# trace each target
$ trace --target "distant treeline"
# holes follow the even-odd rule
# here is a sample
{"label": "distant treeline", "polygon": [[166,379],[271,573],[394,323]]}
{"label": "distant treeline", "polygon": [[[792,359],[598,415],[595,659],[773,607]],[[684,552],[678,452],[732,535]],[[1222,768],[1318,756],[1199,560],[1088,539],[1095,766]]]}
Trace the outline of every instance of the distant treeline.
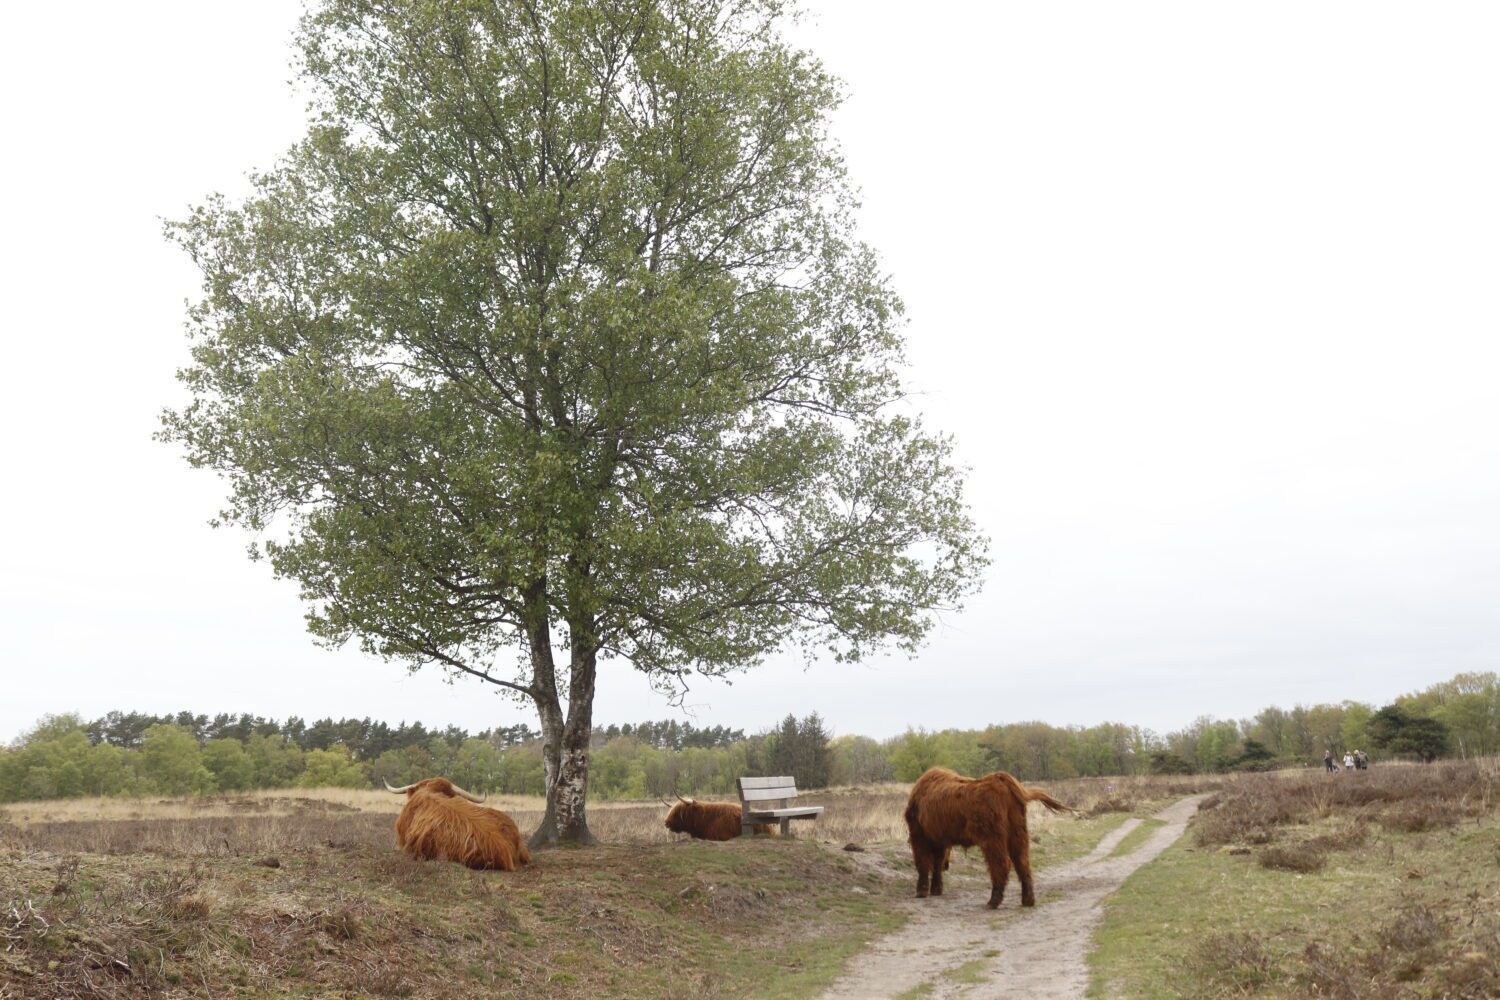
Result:
{"label": "distant treeline", "polygon": [[[115,711],[84,725],[90,742],[132,749],[143,746],[148,729],[161,725],[175,726],[191,734],[201,745],[220,738],[247,742],[251,736],[278,737],[304,751],[347,747],[356,760],[372,760],[389,751],[429,745],[436,738],[456,747],[473,738],[505,750],[537,739],[540,733],[523,724],[471,733],[456,726],[430,730],[420,722],[392,725],[367,718],[322,719],[309,723],[294,715],[283,722],[249,714],[219,714],[212,717],[185,712],[162,715]],[[745,739],[744,731],[719,726],[700,728],[675,720],[595,727],[593,738],[596,743],[624,735],[658,749],[680,750],[692,747],[724,747]]]}
{"label": "distant treeline", "polygon": [[[1061,727],[1038,721],[999,724],[973,730],[911,731],[887,740],[832,733],[819,715],[793,717],[754,735],[722,727],[700,728],[673,720],[595,728],[589,794],[604,799],[730,794],[743,774],[793,774],[803,788],[913,780],[928,767],[941,764],[972,775],[1002,768],[1030,781],[1126,774],[1212,772],[1318,764],[1325,754],[1364,749],[1377,759],[1500,754],[1500,675],[1488,673],[1462,674],[1379,709],[1359,702],[1268,709],[1238,723],[1205,717],[1164,736],[1142,727],[1116,723]],[[475,791],[542,795],[545,777],[538,735],[524,724],[472,733],[458,728],[429,729],[418,723],[393,726],[367,719],[271,720],[249,715],[111,713],[90,723],[72,715],[48,717],[0,754],[0,801],[97,795],[177,795],[320,786],[377,787],[442,774]]]}
{"label": "distant treeline", "polygon": [[[207,716],[184,712],[173,715],[113,712],[89,723],[74,714],[49,717],[0,753],[0,802],[99,795],[173,795],[227,793],[285,787],[379,787],[385,781],[397,786],[439,773],[470,789],[515,794],[543,794],[545,777],[539,735],[524,724],[471,733],[459,728],[429,729],[420,723],[392,725],[367,719],[275,720],[247,714]],[[805,774],[809,783],[828,784],[829,733],[816,713],[802,720],[789,718],[773,731],[747,738],[742,730],[665,720],[595,728],[591,794],[604,799],[728,791],[739,776],[761,768]]]}

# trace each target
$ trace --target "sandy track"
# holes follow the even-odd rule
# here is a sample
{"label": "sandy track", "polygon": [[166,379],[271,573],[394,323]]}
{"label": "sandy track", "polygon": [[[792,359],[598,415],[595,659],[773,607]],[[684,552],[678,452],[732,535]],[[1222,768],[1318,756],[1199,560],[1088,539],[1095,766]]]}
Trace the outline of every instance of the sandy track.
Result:
{"label": "sandy track", "polygon": [[[823,1000],[876,1000],[895,996],[926,983],[932,991],[923,995],[938,1000],[977,1000],[1023,996],[1031,1000],[1070,1000],[1084,997],[1088,981],[1086,959],[1094,930],[1102,916],[1100,901],[1118,888],[1131,873],[1160,854],[1181,836],[1204,795],[1187,797],[1155,815],[1164,822],[1138,849],[1117,858],[1108,855],[1141,821],[1132,818],[1103,838],[1090,854],[1071,863],[1037,873],[1038,907],[1022,910],[1018,905],[1019,888],[1014,882],[999,913],[984,908],[985,894],[953,885],[943,897],[907,901],[908,923],[854,959],[849,973],[823,994]],[[970,962],[982,963],[965,969],[964,983],[947,975]]]}

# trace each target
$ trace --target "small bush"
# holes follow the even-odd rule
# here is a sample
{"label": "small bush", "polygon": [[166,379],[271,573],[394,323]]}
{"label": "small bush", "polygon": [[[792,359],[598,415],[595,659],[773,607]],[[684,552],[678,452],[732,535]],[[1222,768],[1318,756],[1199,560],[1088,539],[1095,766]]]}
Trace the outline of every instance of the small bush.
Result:
{"label": "small bush", "polygon": [[1489,1000],[1500,995],[1500,963],[1492,952],[1473,951],[1462,956],[1460,960],[1446,969],[1442,978],[1447,991],[1444,995],[1459,1000]]}
{"label": "small bush", "polygon": [[1376,818],[1385,829],[1395,832],[1413,833],[1453,827],[1463,818],[1456,809],[1435,804],[1405,804],[1382,811]]}
{"label": "small bush", "polygon": [[1383,949],[1400,952],[1419,952],[1438,941],[1443,936],[1443,927],[1436,913],[1428,906],[1413,902],[1406,905],[1376,934],[1376,939]]}
{"label": "small bush", "polygon": [[1259,937],[1247,932],[1224,932],[1211,934],[1198,943],[1189,957],[1189,971],[1200,981],[1236,996],[1249,995],[1276,979],[1279,971],[1276,961]]}
{"label": "small bush", "polygon": [[1349,821],[1328,832],[1314,837],[1307,841],[1308,846],[1326,853],[1344,850],[1353,850],[1365,845],[1369,837],[1369,829],[1366,824],[1356,821]]}
{"label": "small bush", "polygon": [[1259,854],[1257,859],[1260,865],[1265,868],[1304,873],[1318,871],[1324,868],[1327,862],[1327,852],[1315,846],[1309,841],[1297,845],[1268,847]]}
{"label": "small bush", "polygon": [[1116,796],[1108,796],[1098,800],[1082,812],[1082,816],[1090,818],[1110,813],[1121,812],[1131,812],[1135,807],[1134,800]]}
{"label": "small bush", "polygon": [[1312,943],[1303,953],[1297,976],[1309,987],[1307,994],[1327,1000],[1394,1000],[1401,996],[1400,988],[1389,979],[1383,964],[1370,961],[1370,956],[1360,953],[1351,953],[1347,947],[1337,943]]}
{"label": "small bush", "polygon": [[351,941],[359,938],[362,930],[362,921],[353,908],[345,905],[335,911],[322,913],[318,921],[320,929],[331,937],[340,940]]}

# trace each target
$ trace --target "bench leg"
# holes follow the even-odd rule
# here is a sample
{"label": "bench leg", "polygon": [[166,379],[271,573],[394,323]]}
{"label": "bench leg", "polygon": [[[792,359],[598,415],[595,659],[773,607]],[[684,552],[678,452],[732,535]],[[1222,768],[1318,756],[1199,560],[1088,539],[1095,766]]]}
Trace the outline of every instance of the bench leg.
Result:
{"label": "bench leg", "polygon": [[790,817],[782,817],[780,820],[780,836],[787,837],[790,832]]}

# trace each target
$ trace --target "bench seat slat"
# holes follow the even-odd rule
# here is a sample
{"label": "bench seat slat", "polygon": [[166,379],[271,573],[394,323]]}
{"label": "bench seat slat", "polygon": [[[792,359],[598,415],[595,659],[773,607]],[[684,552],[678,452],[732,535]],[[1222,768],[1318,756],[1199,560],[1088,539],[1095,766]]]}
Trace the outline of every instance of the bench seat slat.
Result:
{"label": "bench seat slat", "polygon": [[741,799],[746,802],[767,801],[796,798],[798,794],[795,788],[781,787],[779,788],[769,788],[759,789],[749,788],[741,790]]}
{"label": "bench seat slat", "polygon": [[824,807],[818,806],[802,807],[771,809],[746,809],[746,815],[753,820],[762,817],[769,818],[809,818],[821,815],[824,811]]}
{"label": "bench seat slat", "polygon": [[795,788],[795,778],[791,776],[780,776],[776,777],[747,777],[739,779],[741,789],[783,788],[781,787]]}

